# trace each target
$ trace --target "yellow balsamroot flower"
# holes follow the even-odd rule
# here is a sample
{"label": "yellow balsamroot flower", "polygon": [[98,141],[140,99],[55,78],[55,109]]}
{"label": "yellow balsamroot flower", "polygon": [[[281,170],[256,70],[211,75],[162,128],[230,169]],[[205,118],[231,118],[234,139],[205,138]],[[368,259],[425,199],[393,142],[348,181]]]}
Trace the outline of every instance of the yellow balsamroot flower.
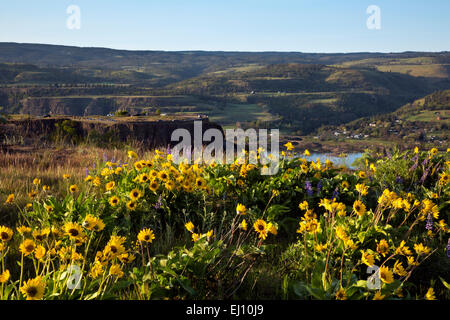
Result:
{"label": "yellow balsamroot flower", "polygon": [[109,182],[105,185],[105,187],[106,191],[110,191],[114,189],[115,187],[115,182],[113,181]]}
{"label": "yellow balsamroot flower", "polygon": [[39,245],[35,250],[35,258],[39,260],[43,260],[41,259],[45,256],[46,252],[46,249],[41,245]]}
{"label": "yellow balsamroot flower", "polygon": [[159,184],[158,183],[156,180],[152,180],[149,185],[149,189],[154,192],[159,188]]}
{"label": "yellow balsamroot flower", "polygon": [[95,177],[92,181],[93,184],[98,187],[101,186],[101,181],[100,177]]}
{"label": "yellow balsamroot flower", "polygon": [[197,242],[199,240],[200,236],[200,234],[194,233],[193,233],[191,237],[192,237],[192,241],[195,242]]}
{"label": "yellow balsamroot flower", "polygon": [[310,151],[309,153],[308,149],[305,149],[304,154],[306,156],[310,156]]}
{"label": "yellow balsamroot flower", "polygon": [[175,182],[172,180],[168,180],[164,185],[167,190],[172,191],[175,187]]}
{"label": "yellow balsamroot flower", "polygon": [[84,180],[85,182],[89,182],[94,180],[94,177],[90,176],[92,175],[87,175],[89,176],[86,176]]}
{"label": "yellow balsamroot flower", "polygon": [[419,153],[419,148],[416,146],[414,149],[414,153],[416,154]]}
{"label": "yellow balsamroot flower", "polygon": [[375,263],[375,261],[374,256],[367,251],[361,251],[362,255],[361,259],[363,263],[370,267],[374,265]]}
{"label": "yellow balsamroot flower", "polygon": [[36,178],[33,180],[33,184],[36,185],[40,185],[41,181],[40,179]]}
{"label": "yellow balsamroot flower", "polygon": [[88,275],[94,279],[95,279],[102,275],[104,271],[103,266],[100,262],[95,262],[92,266]]}
{"label": "yellow balsamroot flower", "polygon": [[209,230],[206,234],[208,242],[214,235],[214,231],[213,230]]}
{"label": "yellow balsamroot flower", "polygon": [[420,264],[416,261],[415,261],[413,256],[407,256],[407,261],[409,266],[417,266]]}
{"label": "yellow balsamroot flower", "polygon": [[308,166],[306,164],[302,164],[301,163],[300,168],[303,173],[307,173],[308,171]]}
{"label": "yellow balsamroot flower", "polygon": [[408,256],[412,255],[412,253],[408,246],[405,246],[406,242],[403,240],[402,240],[398,248],[396,249],[395,254],[403,255]]}
{"label": "yellow balsamroot flower", "polygon": [[186,229],[190,232],[192,233],[195,227],[193,223],[190,221],[189,222],[185,224]]}
{"label": "yellow balsamroot flower", "polygon": [[137,159],[138,155],[137,156],[136,152],[130,150],[129,152],[128,150],[128,158],[133,159]]}
{"label": "yellow balsamroot flower", "polygon": [[316,243],[315,250],[321,252],[327,249],[327,244],[318,243],[317,245]]}
{"label": "yellow balsamroot flower", "polygon": [[138,176],[138,179],[140,183],[146,183],[150,181],[150,176],[148,174],[144,173],[142,173],[142,174]]}
{"label": "yellow balsamroot flower", "polygon": [[36,197],[38,193],[34,191],[32,191],[28,193],[28,197],[32,199]]}
{"label": "yellow balsamroot flower", "polygon": [[366,178],[366,173],[364,171],[360,171],[359,173],[358,171],[358,176],[363,179]]}
{"label": "yellow balsamroot flower", "polygon": [[346,247],[352,250],[356,250],[358,247],[354,242],[352,239],[347,239],[344,243]]}
{"label": "yellow balsamroot flower", "polygon": [[35,230],[32,232],[32,236],[38,241],[42,241],[46,239],[49,236],[50,232],[50,228],[45,228],[43,229]]}
{"label": "yellow balsamroot flower", "polygon": [[383,295],[382,296],[381,291],[377,291],[374,296],[373,299],[374,300],[383,300],[385,297],[385,295]]}
{"label": "yellow balsamroot flower", "polygon": [[135,201],[131,200],[126,204],[126,205],[129,210],[134,211],[137,207],[137,205]]}
{"label": "yellow balsamroot flower", "polygon": [[131,199],[131,200],[135,201],[139,199],[142,195],[141,191],[137,189],[134,189],[130,191],[129,196]]}
{"label": "yellow balsamroot flower", "polygon": [[440,176],[439,183],[439,185],[444,186],[446,186],[450,181],[450,174],[448,174],[444,172],[442,172]]}
{"label": "yellow balsamroot flower", "polygon": [[69,188],[69,191],[72,193],[74,193],[78,191],[78,189],[77,185],[73,184],[75,185],[71,185]]}
{"label": "yellow balsamroot flower", "polygon": [[427,292],[425,296],[425,299],[428,300],[436,300],[434,289],[431,287],[430,287]]}
{"label": "yellow balsamroot flower", "polygon": [[66,235],[68,235],[71,240],[84,237],[84,232],[83,234],[82,227],[77,223],[71,222],[67,222],[64,226],[63,228]]}
{"label": "yellow balsamroot flower", "polygon": [[359,216],[363,216],[366,212],[366,206],[360,200],[356,200],[353,205],[353,209],[355,213]]}
{"label": "yellow balsamroot flower", "polygon": [[294,150],[294,147],[292,143],[290,142],[289,142],[285,144],[284,145],[288,151],[290,151]]}
{"label": "yellow balsamroot flower", "polygon": [[394,273],[402,277],[407,275],[407,273],[403,266],[401,262],[397,260],[394,265],[393,270]]}
{"label": "yellow balsamroot flower", "polygon": [[116,196],[112,196],[109,200],[109,204],[114,207],[118,205],[120,202],[119,198]]}
{"label": "yellow balsamroot flower", "polygon": [[28,233],[32,232],[31,231],[31,228],[30,227],[22,226],[24,225],[20,226],[16,228],[19,233],[23,235],[23,234]]}
{"label": "yellow balsamroot flower", "polygon": [[337,226],[335,230],[336,230],[336,236],[343,241],[347,241],[348,240],[348,236],[344,228],[340,226]]}
{"label": "yellow balsamroot flower", "polygon": [[304,210],[302,211],[308,210],[309,205],[307,201],[306,200],[301,203],[299,205],[300,210]]}
{"label": "yellow balsamroot flower", "polygon": [[388,267],[384,266],[381,266],[379,269],[379,276],[381,281],[387,284],[392,283],[394,280],[392,271],[390,271]]}
{"label": "yellow balsamroot flower", "polygon": [[313,234],[319,233],[322,231],[320,222],[319,222],[315,219],[311,219],[307,221],[306,226],[306,230],[308,233]]}
{"label": "yellow balsamroot flower", "polygon": [[97,231],[101,231],[104,229],[105,225],[102,220],[90,214],[88,214],[85,218],[82,224],[83,227],[87,229],[93,231],[91,230]]}
{"label": "yellow balsamroot flower", "polygon": [[45,211],[47,211],[49,213],[54,211],[56,209],[51,205],[49,205],[44,203],[44,207]]}
{"label": "yellow balsamroot flower", "polygon": [[414,249],[418,255],[425,255],[430,253],[430,248],[429,248],[421,243],[419,244],[414,244]]}
{"label": "yellow balsamroot flower", "polygon": [[200,177],[196,179],[195,184],[198,189],[205,189],[206,187],[206,183],[205,179],[204,179]]}
{"label": "yellow balsamroot flower", "polygon": [[438,224],[440,228],[441,229],[443,230],[441,231],[448,232],[449,230],[449,229],[444,219],[440,219],[442,220],[439,220]]}
{"label": "yellow balsamroot flower", "polygon": [[123,170],[123,168],[122,167],[118,167],[114,170],[114,174],[119,175]]}
{"label": "yellow balsamroot flower", "polygon": [[13,230],[5,226],[0,226],[0,240],[4,242],[11,240],[11,239],[13,235]]}
{"label": "yellow balsamroot flower", "polygon": [[140,242],[144,242],[151,243],[155,238],[155,236],[152,230],[150,229],[144,228],[139,232],[138,237],[137,237]]}
{"label": "yellow balsamroot flower", "polygon": [[108,242],[103,251],[103,256],[110,259],[114,258],[118,256],[119,256],[125,252],[125,247],[123,246],[123,242],[126,241],[124,237],[111,236],[110,240]]}
{"label": "yellow balsamroot flower", "polygon": [[340,288],[336,293],[336,300],[345,300],[347,299],[347,295],[345,289],[341,287]]}
{"label": "yellow balsamroot flower", "polygon": [[135,256],[134,255],[127,252],[124,253],[119,256],[119,260],[123,263],[129,263],[135,260]]}
{"label": "yellow balsamroot flower", "polygon": [[45,288],[45,283],[39,275],[37,278],[31,279],[24,283],[24,284],[20,289],[20,290],[27,300],[38,300],[42,299],[44,294]]}
{"label": "yellow balsamroot flower", "polygon": [[369,187],[367,186],[363,183],[361,184],[356,184],[355,188],[359,193],[362,196],[364,196],[368,194],[368,191],[367,191]]}
{"label": "yellow balsamroot flower", "polygon": [[[267,228],[268,232],[269,232],[274,235],[277,235],[277,227],[270,222],[267,224]],[[320,222],[319,224],[319,229],[320,227]]]}
{"label": "yellow balsamroot flower", "polygon": [[246,207],[245,206],[245,205],[238,203],[237,207],[236,208],[236,213],[239,215],[246,215],[247,211]]}
{"label": "yellow balsamroot flower", "polygon": [[244,231],[248,230],[247,229],[247,221],[246,223],[245,219],[243,219],[239,226],[239,228],[243,230]]}
{"label": "yellow balsamroot flower", "polygon": [[386,240],[384,239],[382,239],[377,245],[377,252],[383,256],[384,258],[386,255],[389,251],[389,246]]}
{"label": "yellow balsamroot flower", "polygon": [[66,179],[70,179],[71,177],[71,175],[67,174],[63,174],[63,178]]}
{"label": "yellow balsamroot flower", "polygon": [[109,274],[117,277],[118,278],[122,278],[124,274],[120,265],[118,264],[114,264],[110,266]]}
{"label": "yellow balsamroot flower", "polygon": [[9,270],[6,270],[0,274],[0,283],[2,284],[7,282],[10,278],[10,274]]}
{"label": "yellow balsamroot flower", "polygon": [[342,188],[347,189],[349,188],[349,182],[345,181],[344,180],[341,184]]}
{"label": "yellow balsamroot flower", "polygon": [[36,246],[35,242],[31,239],[26,239],[20,244],[19,249],[23,255],[27,256],[35,251],[36,247]]}
{"label": "yellow balsamroot flower", "polygon": [[264,220],[260,219],[257,219],[253,226],[255,231],[259,234],[258,237],[264,240],[266,239],[268,234],[266,233],[268,232],[267,228],[267,224]]}
{"label": "yellow balsamroot flower", "polygon": [[437,154],[439,152],[437,148],[432,148],[429,152],[430,155],[433,156]]}
{"label": "yellow balsamroot flower", "polygon": [[6,200],[5,199],[5,203],[8,203],[6,204],[14,202],[14,198],[15,198],[14,194],[9,194]]}
{"label": "yellow balsamroot flower", "polygon": [[168,171],[164,170],[163,170],[158,173],[158,177],[160,180],[165,182],[166,181],[169,179],[169,175]]}
{"label": "yellow balsamroot flower", "polygon": [[138,161],[134,163],[134,168],[138,171],[142,170],[145,166],[145,162],[144,164],[142,161]]}

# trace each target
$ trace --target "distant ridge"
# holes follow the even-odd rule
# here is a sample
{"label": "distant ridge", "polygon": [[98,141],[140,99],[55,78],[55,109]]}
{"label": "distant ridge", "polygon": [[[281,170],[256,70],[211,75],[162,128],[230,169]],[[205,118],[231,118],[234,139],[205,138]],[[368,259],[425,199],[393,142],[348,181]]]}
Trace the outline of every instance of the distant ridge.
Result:
{"label": "distant ridge", "polygon": [[123,66],[146,66],[157,63],[186,64],[192,64],[205,68],[212,64],[224,66],[253,63],[265,64],[292,63],[335,64],[358,59],[381,58],[412,58],[416,56],[426,56],[450,59],[450,52],[412,52],[390,53],[365,52],[347,53],[319,53],[285,52],[270,51],[258,52],[232,51],[173,51],[151,50],[128,50],[97,47],[81,47],[50,44],[40,44],[5,42],[0,42],[0,62],[27,63],[43,66],[65,66],[117,68]]}

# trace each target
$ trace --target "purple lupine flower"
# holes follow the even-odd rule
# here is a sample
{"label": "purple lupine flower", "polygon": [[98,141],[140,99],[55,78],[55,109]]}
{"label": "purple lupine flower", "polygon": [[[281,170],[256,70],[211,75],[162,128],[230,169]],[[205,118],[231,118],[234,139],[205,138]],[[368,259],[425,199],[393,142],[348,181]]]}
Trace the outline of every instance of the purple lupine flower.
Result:
{"label": "purple lupine flower", "polygon": [[171,152],[170,143],[167,147],[167,154],[171,154]]}
{"label": "purple lupine flower", "polygon": [[397,176],[395,182],[395,183],[400,184],[404,183],[403,182],[403,179],[399,176]]}
{"label": "purple lupine flower", "polygon": [[320,180],[317,185],[317,195],[321,195],[320,194],[322,187],[322,181]]}
{"label": "purple lupine flower", "polygon": [[332,198],[333,197],[335,199],[337,199],[339,197],[339,193],[338,189],[339,190],[337,186],[333,192]]}
{"label": "purple lupine flower", "polygon": [[450,237],[448,240],[447,249],[446,247],[447,251],[446,254],[447,252],[447,257],[449,257],[450,259]]}
{"label": "purple lupine flower", "polygon": [[427,177],[429,172],[429,168],[427,168],[424,172],[420,180],[420,183],[423,184]]}
{"label": "purple lupine flower", "polygon": [[313,195],[313,191],[312,186],[310,181],[305,181],[305,188],[308,196],[312,196]]}
{"label": "purple lupine flower", "polygon": [[430,231],[433,229],[433,219],[431,214],[428,214],[428,215],[425,228]]}
{"label": "purple lupine flower", "polygon": [[96,163],[94,161],[93,166],[94,171],[96,168]]}
{"label": "purple lupine flower", "polygon": [[85,177],[87,177],[89,173],[89,171],[87,167],[85,167]]}
{"label": "purple lupine flower", "polygon": [[388,151],[386,151],[388,159],[391,160],[392,158],[392,156],[390,152]]}
{"label": "purple lupine flower", "polygon": [[123,161],[119,160],[118,165],[118,167],[121,167],[122,166],[122,162]]}
{"label": "purple lupine flower", "polygon": [[162,197],[161,195],[160,195],[157,202],[154,207],[156,209],[160,209],[161,207],[162,201],[161,203]]}
{"label": "purple lupine flower", "polygon": [[371,176],[368,177],[370,182],[374,181],[373,180],[373,177]]}
{"label": "purple lupine flower", "polygon": [[416,159],[414,163],[414,165],[408,170],[411,171],[415,171],[417,169],[418,165],[418,161]]}
{"label": "purple lupine flower", "polygon": [[103,161],[106,162],[108,161],[108,159],[106,154],[104,151],[103,156]]}

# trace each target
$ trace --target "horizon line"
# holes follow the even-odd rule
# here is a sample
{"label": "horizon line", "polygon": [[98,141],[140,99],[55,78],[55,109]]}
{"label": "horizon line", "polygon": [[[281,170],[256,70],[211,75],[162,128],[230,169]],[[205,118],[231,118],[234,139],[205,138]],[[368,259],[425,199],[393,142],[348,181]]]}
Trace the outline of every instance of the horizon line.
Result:
{"label": "horizon line", "polygon": [[232,53],[288,53],[311,54],[381,54],[395,54],[418,53],[450,53],[450,50],[440,51],[417,51],[413,50],[399,51],[360,51],[338,52],[315,52],[293,51],[262,50],[261,51],[245,50],[216,50],[196,49],[174,50],[152,49],[127,49],[115,48],[99,46],[82,46],[61,44],[43,43],[22,42],[0,41],[0,44],[34,45],[51,46],[55,46],[70,47],[82,49],[100,49],[120,51],[141,52],[157,52],[178,53],[191,52]]}

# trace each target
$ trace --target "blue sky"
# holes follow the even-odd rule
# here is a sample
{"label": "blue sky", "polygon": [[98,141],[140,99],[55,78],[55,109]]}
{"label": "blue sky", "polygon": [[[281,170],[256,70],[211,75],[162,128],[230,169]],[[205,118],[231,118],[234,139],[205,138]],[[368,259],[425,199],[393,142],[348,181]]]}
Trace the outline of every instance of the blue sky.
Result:
{"label": "blue sky", "polygon": [[[426,1],[408,0],[229,0],[120,0],[28,0],[0,0],[0,42],[40,43],[136,50],[171,50],[268,51],[332,52],[391,52],[414,51],[450,51],[450,0],[430,0]],[[369,5],[377,5],[381,11],[381,30],[369,30],[365,24],[370,15],[365,12]],[[69,5],[78,5],[81,11],[81,29],[69,30],[65,24],[70,15],[65,12]]]}

